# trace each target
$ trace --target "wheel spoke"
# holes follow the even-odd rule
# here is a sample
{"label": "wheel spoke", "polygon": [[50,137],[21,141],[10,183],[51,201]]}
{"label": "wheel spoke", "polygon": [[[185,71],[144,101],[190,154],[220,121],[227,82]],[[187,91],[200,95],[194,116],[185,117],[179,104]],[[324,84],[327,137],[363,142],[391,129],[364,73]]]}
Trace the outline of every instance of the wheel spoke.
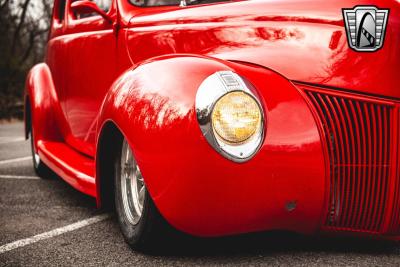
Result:
{"label": "wheel spoke", "polygon": [[122,149],[121,160],[121,187],[122,198],[125,214],[129,222],[133,224],[137,224],[141,217],[143,208],[143,204],[146,196],[145,191],[145,187],[143,178],[140,170],[133,156],[133,154],[126,140],[124,140]]}
{"label": "wheel spoke", "polygon": [[129,149],[127,149],[125,156],[125,164],[128,164],[129,162]]}
{"label": "wheel spoke", "polygon": [[142,176],[140,172],[136,174],[137,179],[140,183],[142,186],[144,183],[144,181]]}
{"label": "wheel spoke", "polygon": [[139,192],[139,202],[142,207],[143,205],[145,194],[145,188],[143,185]]}

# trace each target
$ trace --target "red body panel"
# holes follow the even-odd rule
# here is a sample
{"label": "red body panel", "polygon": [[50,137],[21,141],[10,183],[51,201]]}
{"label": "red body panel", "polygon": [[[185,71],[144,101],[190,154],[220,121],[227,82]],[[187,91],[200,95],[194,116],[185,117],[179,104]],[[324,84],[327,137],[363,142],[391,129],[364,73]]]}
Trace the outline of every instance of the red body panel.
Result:
{"label": "red body panel", "polygon": [[[307,233],[316,232],[320,220],[325,194],[325,176],[324,159],[318,129],[311,113],[304,100],[290,82],[277,74],[259,67],[232,64],[226,65],[207,58],[180,57],[160,59],[127,72],[115,83],[105,103],[101,121],[113,120],[128,139],[145,178],[149,190],[160,211],[168,221],[179,229],[194,234],[206,236],[271,229],[287,229]],[[244,164],[238,164],[223,158],[207,144],[198,126],[194,106],[195,95],[198,87],[206,77],[219,70],[232,70],[249,78],[264,97],[263,102],[268,120],[266,140],[260,152],[250,161]],[[292,202],[297,204],[297,208],[291,212],[285,208]],[[181,76],[190,76],[190,82],[182,83]],[[173,67],[177,71],[172,74],[164,71]],[[177,86],[184,86],[185,91],[176,92]],[[157,162],[156,169],[153,162]],[[157,80],[153,79],[156,74]]]}
{"label": "red body panel", "polygon": [[[327,227],[335,178],[330,148],[328,123],[324,122],[318,104],[307,96],[308,83],[323,91],[329,88],[350,98],[360,98],[367,102],[372,98],[391,102],[394,107],[390,135],[392,144],[388,179],[391,183],[387,208],[394,210],[400,194],[398,169],[399,163],[399,119],[400,79],[397,72],[400,67],[400,4],[395,1],[336,1],[322,4],[317,1],[242,1],[184,7],[137,8],[124,0],[116,0],[108,14],[114,22],[110,24],[99,16],[77,20],[67,7],[64,22],[54,18],[45,63],[33,68],[28,77],[26,95],[31,107],[36,144],[41,159],[75,188],[100,200],[101,174],[96,172],[97,158],[98,138],[106,122],[113,122],[128,140],[145,179],[146,185],[156,205],[167,221],[180,230],[199,236],[214,236],[265,230],[288,230],[310,234],[325,230],[371,233],[363,228],[359,230],[355,224],[346,229]],[[255,87],[265,108],[266,128],[265,141],[256,156],[248,162],[240,164],[225,159],[211,147],[201,133],[196,117],[195,98],[198,87],[206,77],[221,70],[231,70],[248,79]],[[358,4],[374,4],[381,8],[391,8],[384,47],[375,53],[359,53],[348,48],[341,8],[351,8]],[[376,218],[384,220],[386,226],[375,233],[396,237],[398,220],[395,210]],[[346,132],[340,126],[341,117],[336,117],[343,141]],[[363,190],[373,185],[367,183],[359,185]],[[347,183],[341,183],[338,188],[345,190]],[[342,215],[348,211],[341,206]]]}
{"label": "red body panel", "polygon": [[38,143],[38,152],[42,160],[52,169],[67,182],[77,189],[91,196],[95,197],[96,195],[95,178],[94,180],[95,170],[94,161],[86,157],[71,149],[66,145],[60,142],[49,142],[46,141]]}
{"label": "red body panel", "polygon": [[[400,40],[400,4],[395,1],[329,1],[322,4],[318,1],[287,1],[249,1],[193,7],[149,15],[136,10],[131,12],[132,17],[127,35],[127,41],[134,64],[151,57],[165,54],[188,53],[207,55],[228,60],[238,60],[262,65],[279,72],[289,79],[339,88],[360,91],[365,93],[400,98],[400,76],[396,74],[400,68],[399,52]],[[381,8],[391,8],[384,46],[381,50],[373,53],[359,53],[348,47],[341,9],[347,7],[351,8],[357,5],[375,5]]]}

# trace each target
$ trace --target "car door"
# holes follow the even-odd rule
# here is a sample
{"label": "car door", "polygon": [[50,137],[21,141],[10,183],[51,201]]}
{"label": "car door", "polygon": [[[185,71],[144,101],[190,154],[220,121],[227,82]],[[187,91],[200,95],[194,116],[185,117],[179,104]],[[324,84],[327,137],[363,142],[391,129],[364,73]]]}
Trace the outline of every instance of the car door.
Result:
{"label": "car door", "polygon": [[66,87],[65,89],[66,79],[65,75],[66,69],[66,65],[62,63],[66,57],[66,52],[64,48],[63,35],[65,28],[65,12],[66,0],[55,0],[54,5],[49,36],[49,40],[47,44],[46,51],[45,62],[48,66],[51,72],[52,78],[59,102],[60,106],[64,113],[64,116],[66,113]]}
{"label": "car door", "polygon": [[[66,115],[71,131],[71,136],[68,136],[66,141],[68,144],[81,152],[90,156],[94,156],[95,150],[95,133],[98,113],[103,99],[115,78],[116,67],[117,39],[111,23],[99,15],[93,14],[82,16],[73,12],[71,6],[72,0],[67,0],[66,25],[64,40],[64,45],[68,55],[64,64],[67,66],[66,71],[67,82],[66,83]],[[110,17],[115,17],[116,9],[115,4],[110,0],[101,0],[95,4],[107,12]]]}

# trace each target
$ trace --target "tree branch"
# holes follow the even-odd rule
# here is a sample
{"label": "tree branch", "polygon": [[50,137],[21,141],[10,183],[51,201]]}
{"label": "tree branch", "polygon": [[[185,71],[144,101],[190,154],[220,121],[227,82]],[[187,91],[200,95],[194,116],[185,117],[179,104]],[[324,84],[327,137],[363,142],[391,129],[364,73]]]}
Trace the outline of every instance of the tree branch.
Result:
{"label": "tree branch", "polygon": [[21,29],[25,21],[26,16],[30,1],[31,0],[25,0],[24,4],[22,6],[22,11],[19,23],[18,24],[13,36],[11,50],[11,54],[14,55],[16,47],[16,43],[18,39]]}
{"label": "tree branch", "polygon": [[37,35],[32,31],[31,30],[29,37],[29,44],[27,49],[26,49],[24,54],[22,58],[20,59],[19,64],[20,65],[22,65],[29,57],[34,46],[35,42],[35,38]]}
{"label": "tree branch", "polygon": [[9,0],[4,0],[4,2],[1,2],[0,5],[0,11],[8,4]]}

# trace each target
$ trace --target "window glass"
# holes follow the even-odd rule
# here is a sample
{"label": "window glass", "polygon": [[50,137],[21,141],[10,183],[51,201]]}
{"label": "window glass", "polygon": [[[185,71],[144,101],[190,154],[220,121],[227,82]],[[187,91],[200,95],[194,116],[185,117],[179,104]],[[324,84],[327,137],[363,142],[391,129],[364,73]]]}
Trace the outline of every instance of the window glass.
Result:
{"label": "window glass", "polygon": [[65,9],[66,4],[66,0],[61,0],[59,1],[58,2],[58,6],[56,10],[57,10],[56,18],[57,18],[61,21],[65,20],[64,19]]}
{"label": "window glass", "polygon": [[99,7],[103,10],[107,12],[110,10],[112,2],[112,0],[93,0],[98,6]]}
{"label": "window glass", "polygon": [[[112,0],[92,0],[99,8],[106,12],[107,12],[110,10],[112,2]],[[94,16],[99,15],[95,13],[91,13],[89,14],[75,14],[76,19],[80,19]]]}
{"label": "window glass", "polygon": [[[129,0],[131,3],[137,6],[143,7],[160,6],[168,6],[179,5],[181,2],[181,0]],[[188,5],[201,4],[211,3],[218,2],[225,2],[230,0],[186,0],[186,4]]]}

